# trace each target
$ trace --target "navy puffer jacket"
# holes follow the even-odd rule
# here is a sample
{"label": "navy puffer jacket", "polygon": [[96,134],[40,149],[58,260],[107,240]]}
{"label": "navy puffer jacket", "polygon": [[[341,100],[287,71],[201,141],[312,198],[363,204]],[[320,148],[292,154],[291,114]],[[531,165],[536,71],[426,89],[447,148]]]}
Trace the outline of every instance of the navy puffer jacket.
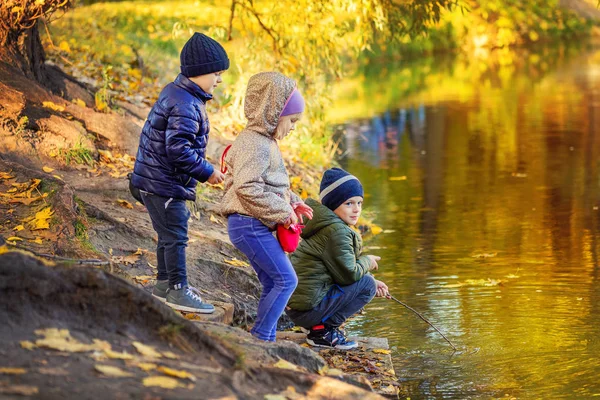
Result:
{"label": "navy puffer jacket", "polygon": [[142,131],[131,182],[136,188],[164,197],[189,200],[195,200],[197,181],[204,182],[212,175],[214,168],[204,157],[210,128],[205,109],[205,102],[213,98],[186,77],[181,74],[163,89],[151,110]]}

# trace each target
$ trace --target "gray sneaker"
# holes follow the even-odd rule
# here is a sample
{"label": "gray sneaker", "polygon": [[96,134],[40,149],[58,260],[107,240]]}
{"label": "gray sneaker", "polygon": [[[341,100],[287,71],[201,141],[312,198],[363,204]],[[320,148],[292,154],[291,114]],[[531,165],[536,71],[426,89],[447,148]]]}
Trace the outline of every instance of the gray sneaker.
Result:
{"label": "gray sneaker", "polygon": [[156,298],[162,302],[166,302],[167,293],[169,288],[169,281],[167,280],[157,280],[155,285],[152,291],[152,296]]}
{"label": "gray sneaker", "polygon": [[207,314],[212,314],[216,309],[210,304],[202,302],[199,291],[197,289],[190,286],[186,286],[181,289],[177,290],[172,289],[168,291],[166,299],[166,304],[174,309],[180,311]]}

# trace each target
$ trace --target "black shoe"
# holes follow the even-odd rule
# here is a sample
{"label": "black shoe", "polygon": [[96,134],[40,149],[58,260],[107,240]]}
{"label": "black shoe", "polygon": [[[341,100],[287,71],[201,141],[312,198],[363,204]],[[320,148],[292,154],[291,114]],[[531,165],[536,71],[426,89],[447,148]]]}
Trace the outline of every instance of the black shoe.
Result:
{"label": "black shoe", "polygon": [[321,325],[316,329],[311,328],[306,340],[309,345],[316,347],[333,348],[343,350],[349,350],[358,347],[358,344],[354,341],[347,340],[343,333],[337,327],[326,327]]}

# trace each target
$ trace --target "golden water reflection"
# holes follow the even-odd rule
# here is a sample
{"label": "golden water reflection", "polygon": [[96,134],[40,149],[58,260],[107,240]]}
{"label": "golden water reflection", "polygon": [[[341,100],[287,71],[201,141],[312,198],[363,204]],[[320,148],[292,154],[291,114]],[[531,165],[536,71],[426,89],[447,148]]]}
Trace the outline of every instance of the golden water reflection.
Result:
{"label": "golden water reflection", "polygon": [[[574,54],[564,55],[541,74],[528,68],[513,68],[509,75],[494,80],[493,71],[475,80],[463,76],[464,66],[458,68],[444,60],[447,69],[436,71],[440,85],[425,84],[401,101],[394,96],[400,87],[366,77],[348,107],[357,112],[338,128],[345,133],[343,166],[362,179],[366,192],[365,209],[386,232],[366,242],[370,253],[384,257],[376,276],[387,283],[394,295],[425,314],[462,350],[453,356],[450,348],[436,332],[398,304],[376,299],[367,309],[368,313],[351,322],[350,331],[389,338],[394,347],[397,372],[402,378],[405,398],[518,398],[563,399],[600,397],[600,271],[598,266],[600,186],[600,50],[586,49]],[[388,107],[383,111],[362,113],[371,105],[369,90],[377,90],[377,100]],[[468,87],[457,90],[456,80]]]}

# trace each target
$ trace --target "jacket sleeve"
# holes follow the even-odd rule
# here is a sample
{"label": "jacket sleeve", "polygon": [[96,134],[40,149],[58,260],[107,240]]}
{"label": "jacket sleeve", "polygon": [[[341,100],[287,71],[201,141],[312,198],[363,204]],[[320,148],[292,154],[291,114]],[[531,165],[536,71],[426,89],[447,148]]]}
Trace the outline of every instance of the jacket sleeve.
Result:
{"label": "jacket sleeve", "polygon": [[364,275],[368,273],[368,260],[365,255],[357,260],[353,246],[353,240],[351,234],[337,230],[331,233],[323,251],[323,260],[328,271],[331,275],[335,283],[343,286],[351,284],[361,279]]}
{"label": "jacket sleeve", "polygon": [[175,167],[201,182],[207,181],[214,171],[214,167],[205,159],[200,154],[198,150],[191,147],[199,130],[200,125],[194,110],[191,106],[183,104],[177,104],[172,109],[168,118],[165,139],[167,157],[170,163]]}
{"label": "jacket sleeve", "polygon": [[265,191],[265,184],[262,177],[268,168],[270,160],[270,146],[260,145],[256,147],[256,152],[251,152],[244,149],[236,151],[234,165],[235,163],[232,188],[235,192],[241,204],[250,215],[271,225],[271,226],[285,221],[293,211],[292,206],[279,196],[273,192]]}
{"label": "jacket sleeve", "polygon": [[290,200],[291,204],[298,203],[303,203],[303,202],[302,198],[290,190],[289,192],[290,194]]}

